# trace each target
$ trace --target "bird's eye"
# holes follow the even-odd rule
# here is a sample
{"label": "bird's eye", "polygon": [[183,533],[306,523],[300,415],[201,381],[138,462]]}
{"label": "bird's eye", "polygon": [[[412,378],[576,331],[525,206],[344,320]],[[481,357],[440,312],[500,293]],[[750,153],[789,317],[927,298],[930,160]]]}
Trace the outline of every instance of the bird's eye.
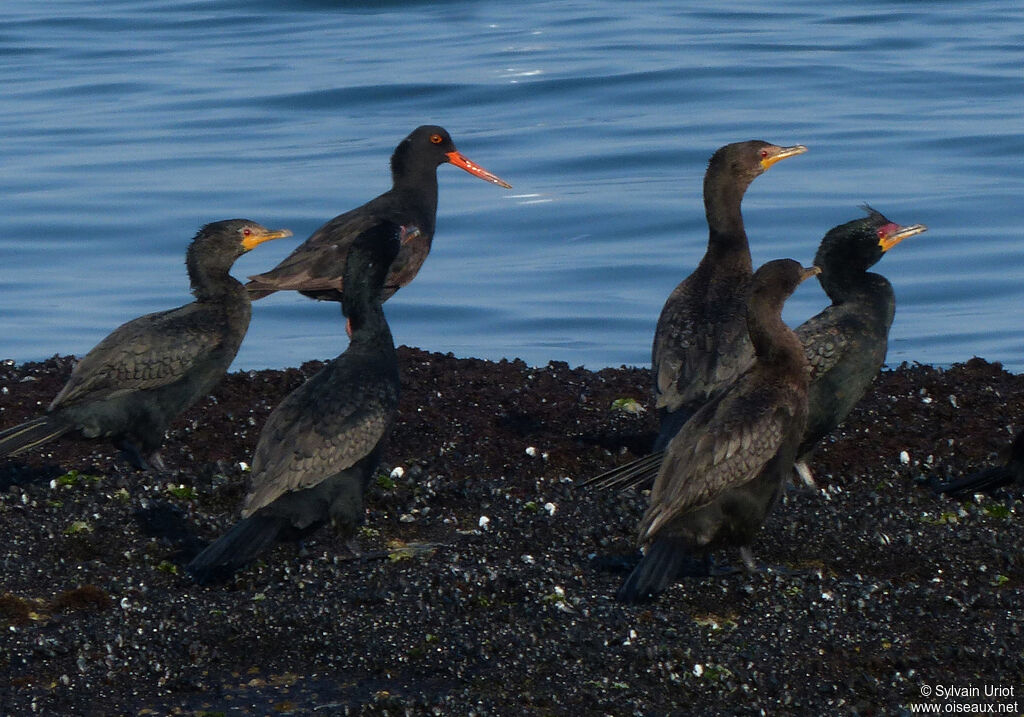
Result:
{"label": "bird's eye", "polygon": [[768,153],[767,149],[762,149],[760,153],[761,158],[767,158],[769,153]]}
{"label": "bird's eye", "polygon": [[248,237],[252,235],[252,229],[247,227],[242,230],[243,236]]}
{"label": "bird's eye", "polygon": [[430,136],[430,142],[434,144],[440,144],[444,141],[441,135],[435,133]]}

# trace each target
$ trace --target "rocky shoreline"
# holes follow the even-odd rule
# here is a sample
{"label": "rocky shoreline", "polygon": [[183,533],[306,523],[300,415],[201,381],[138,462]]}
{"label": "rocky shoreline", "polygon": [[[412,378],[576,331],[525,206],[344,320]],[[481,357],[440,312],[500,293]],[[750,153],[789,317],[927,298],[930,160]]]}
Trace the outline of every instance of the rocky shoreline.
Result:
{"label": "rocky shoreline", "polygon": [[[978,358],[945,370],[919,364],[883,371],[844,426],[819,449],[812,464],[820,490],[790,490],[753,547],[759,560],[786,570],[684,581],[650,604],[629,608],[612,600],[623,577],[605,556],[632,556],[634,532],[646,500],[640,493],[596,494],[577,488],[581,480],[641,454],[654,436],[647,369],[587,370],[556,363],[536,369],[519,362],[464,359],[402,347],[399,354],[404,389],[400,414],[370,496],[357,556],[325,529],[301,546],[284,545],[224,586],[195,587],[181,571],[186,559],[235,520],[253,447],[263,422],[279,400],[319,367],[234,373],[171,428],[163,455],[170,470],[158,475],[136,473],[107,445],[65,439],[0,465],[0,516],[6,535],[0,560],[0,714],[104,715],[423,714],[901,714],[921,703],[1013,703],[1015,695],[961,697],[936,688],[993,686],[1024,689],[1024,502],[1014,493],[958,501],[932,494],[922,482],[929,476],[953,477],[988,464],[1024,423],[1024,379]],[[69,374],[74,359],[56,356],[44,363],[0,364],[0,427],[41,414]]]}

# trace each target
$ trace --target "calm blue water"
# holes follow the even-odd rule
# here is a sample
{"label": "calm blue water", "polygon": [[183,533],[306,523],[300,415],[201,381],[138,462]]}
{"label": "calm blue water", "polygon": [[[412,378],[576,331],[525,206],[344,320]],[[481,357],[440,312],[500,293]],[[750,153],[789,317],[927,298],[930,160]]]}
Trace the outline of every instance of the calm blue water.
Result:
{"label": "calm blue water", "polygon": [[[463,153],[515,185],[506,191],[446,165],[439,168],[440,204],[433,252],[416,280],[386,305],[396,342],[468,356],[604,366],[647,364],[654,324],[667,293],[698,263],[707,242],[700,191],[706,159],[722,143],[752,138],[809,146],[809,153],[778,165],[754,183],[743,205],[755,263],[786,255],[809,263],[825,230],[857,216],[865,200],[899,223],[926,223],[931,231],[904,243],[878,265],[896,287],[898,306],[888,360],[945,364],[979,355],[1024,371],[1024,125],[1024,6],[1016,2],[788,2],[754,13],[747,2],[438,2],[272,2],[265,0],[54,2],[7,0],[0,11],[0,293],[0,355],[21,361],[86,351],[123,320],[189,301],[182,256],[200,223],[239,216],[293,229],[296,237],[260,247],[236,263],[239,278],[271,267],[324,221],[388,188],[388,156],[397,142],[421,122],[447,126]],[[281,293],[259,302],[235,368],[281,367],[338,354],[346,344],[337,306]],[[797,323],[824,306],[821,289],[805,285],[787,305],[786,320]]]}

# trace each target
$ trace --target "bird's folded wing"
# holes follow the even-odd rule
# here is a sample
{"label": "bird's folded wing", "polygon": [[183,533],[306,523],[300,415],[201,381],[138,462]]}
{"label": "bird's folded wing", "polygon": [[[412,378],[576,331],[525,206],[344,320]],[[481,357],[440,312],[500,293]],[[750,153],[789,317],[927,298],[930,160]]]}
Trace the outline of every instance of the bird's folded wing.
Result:
{"label": "bird's folded wing", "polygon": [[267,272],[249,277],[248,288],[283,290],[308,290],[341,289],[343,269],[349,248],[356,237],[372,227],[381,220],[372,213],[347,212],[331,220],[319,228],[302,244],[276,266]]}
{"label": "bird's folded wing", "polygon": [[190,368],[223,346],[223,333],[216,324],[221,314],[201,304],[193,303],[179,308],[147,315],[124,324],[109,335],[79,361],[67,383],[50,405],[50,409],[74,403],[86,396],[91,400],[99,400],[124,391],[149,390],[170,384],[181,378]]}
{"label": "bird's folded wing", "polygon": [[261,434],[253,460],[252,486],[243,511],[243,517],[269,504],[285,493],[313,487],[326,478],[351,467],[360,460],[370,454],[385,434],[393,418],[397,397],[396,389],[386,382],[366,382],[354,381],[340,390],[318,386],[319,374],[288,396],[269,418]]}
{"label": "bird's folded wing", "polygon": [[646,540],[668,522],[688,511],[708,503],[724,490],[741,485],[755,478],[779,450],[788,424],[792,421],[793,409],[785,404],[767,411],[748,411],[745,406],[727,402],[718,405],[711,420],[693,421],[704,417],[704,411],[699,412],[670,443],[652,491],[650,506],[641,523],[640,535]]}
{"label": "bird's folded wing", "polygon": [[810,377],[812,381],[818,376],[826,374],[840,362],[850,348],[850,336],[855,335],[852,330],[844,330],[843,326],[837,324],[825,311],[801,324],[796,331],[803,347],[810,369]]}

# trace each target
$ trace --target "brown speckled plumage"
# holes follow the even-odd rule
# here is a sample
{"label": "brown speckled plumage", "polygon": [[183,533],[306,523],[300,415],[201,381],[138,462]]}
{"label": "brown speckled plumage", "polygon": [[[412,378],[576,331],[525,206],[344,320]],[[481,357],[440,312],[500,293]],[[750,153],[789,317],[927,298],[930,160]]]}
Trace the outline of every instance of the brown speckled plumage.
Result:
{"label": "brown speckled plumage", "polygon": [[761,267],[752,279],[746,322],[757,359],[731,386],[701,407],[669,442],[650,496],[650,504],[639,526],[639,541],[652,544],[647,554],[620,589],[618,599],[629,602],[643,600],[661,591],[672,579],[689,551],[706,552],[716,547],[731,545],[747,546],[776,502],[783,481],[790,471],[806,418],[807,368],[802,349],[794,333],[780,319],[783,303],[803,279],[815,273],[790,260],[776,260]]}
{"label": "brown speckled plumage", "polygon": [[659,316],[652,347],[652,371],[655,403],[659,418],[659,432],[650,455],[611,470],[586,482],[599,489],[620,488],[649,483],[656,474],[665,446],[696,410],[733,382],[750,364],[754,356],[745,321],[748,291],[752,273],[751,257],[740,205],[749,184],[774,163],[807,151],[804,146],[779,147],[757,139],[723,146],[711,156],[705,175],[703,193],[709,236],[706,253],[697,268],[671,292]]}
{"label": "brown speckled plumage", "polygon": [[654,450],[662,448],[691,414],[724,387],[728,385],[748,366],[753,355],[745,324],[747,294],[752,271],[751,258],[741,211],[742,199],[751,182],[775,162],[806,151],[803,146],[779,147],[762,141],[752,140],[723,146],[710,158],[704,181],[704,200],[709,236],[706,254],[694,272],[676,287],[666,301],[657,324],[652,350],[655,401],[661,418],[662,428]]}

